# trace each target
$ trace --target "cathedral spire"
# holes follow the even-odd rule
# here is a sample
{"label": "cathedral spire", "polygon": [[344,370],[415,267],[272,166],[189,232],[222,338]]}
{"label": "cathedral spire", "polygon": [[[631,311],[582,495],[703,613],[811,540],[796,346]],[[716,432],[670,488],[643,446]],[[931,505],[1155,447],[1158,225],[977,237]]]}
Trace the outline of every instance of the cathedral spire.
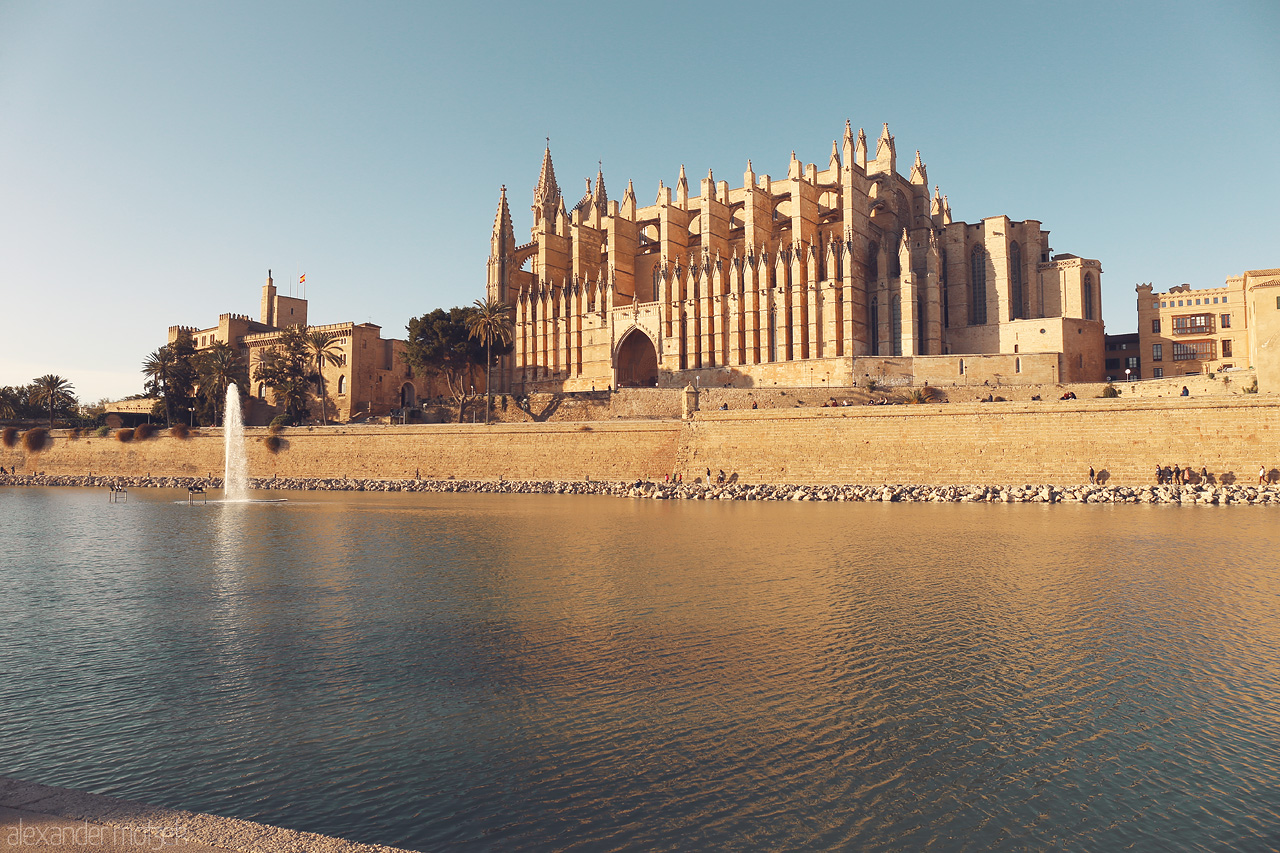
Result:
{"label": "cathedral spire", "polygon": [[597,210],[602,218],[607,212],[607,205],[608,199],[605,187],[602,171],[602,162],[598,162],[598,169],[593,196],[593,202]]}
{"label": "cathedral spire", "polygon": [[556,180],[549,145],[549,139],[545,151],[538,183],[535,189],[533,210],[536,220],[544,219],[553,221],[562,199]]}
{"label": "cathedral spire", "polygon": [[506,188],[503,184],[500,191],[500,199],[494,222],[492,235],[495,241],[507,239],[508,245],[514,248],[514,233],[511,215],[506,194]]}
{"label": "cathedral spire", "polygon": [[680,168],[679,177],[676,189],[676,203],[679,208],[687,209],[688,203],[688,194],[689,190],[685,167],[682,163]]}
{"label": "cathedral spire", "polygon": [[858,133],[854,158],[855,163],[859,166],[865,169],[867,162],[867,156],[868,152],[867,139],[864,129],[860,128]]}
{"label": "cathedral spire", "polygon": [[887,121],[883,126],[882,132],[878,140],[875,158],[875,163],[879,172],[892,174],[896,172],[896,150],[893,136],[889,132]]}
{"label": "cathedral spire", "polygon": [[629,178],[627,186],[620,208],[620,215],[627,219],[634,220],[637,203],[634,191],[633,183]]}
{"label": "cathedral spire", "polygon": [[838,171],[841,165],[838,141],[833,140],[831,153],[829,161],[829,168]]}
{"label": "cathedral spire", "polygon": [[910,183],[916,184],[927,187],[927,173],[925,165],[922,160],[919,150],[916,150],[915,159],[910,177]]}

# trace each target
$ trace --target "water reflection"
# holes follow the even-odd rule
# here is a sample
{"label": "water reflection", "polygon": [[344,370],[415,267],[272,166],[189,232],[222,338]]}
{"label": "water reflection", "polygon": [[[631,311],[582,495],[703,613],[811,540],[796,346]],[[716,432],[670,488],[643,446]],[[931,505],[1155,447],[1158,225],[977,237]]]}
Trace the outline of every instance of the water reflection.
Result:
{"label": "water reflection", "polygon": [[[111,513],[74,490],[0,490],[0,507],[22,524],[0,540],[8,598],[0,603],[0,684],[0,705],[9,723],[4,772],[425,850],[454,844],[522,849],[850,848],[855,849],[1266,849],[1280,824],[1277,680],[1280,586],[1271,565],[1278,534],[1266,509],[1232,508],[698,504],[507,496],[293,495],[289,504],[189,507],[149,495]],[[51,550],[40,527],[68,545]]]}

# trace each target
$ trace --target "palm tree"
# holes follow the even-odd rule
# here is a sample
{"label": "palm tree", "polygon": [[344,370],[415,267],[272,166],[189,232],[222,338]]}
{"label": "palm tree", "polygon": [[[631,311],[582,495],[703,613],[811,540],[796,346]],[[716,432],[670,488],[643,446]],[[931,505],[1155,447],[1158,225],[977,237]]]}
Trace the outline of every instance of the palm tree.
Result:
{"label": "palm tree", "polygon": [[225,399],[228,387],[234,382],[243,393],[249,381],[247,368],[236,349],[225,342],[217,341],[199,355],[198,365],[201,390],[213,406],[215,424],[219,423],[219,404]]}
{"label": "palm tree", "polygon": [[490,411],[492,407],[491,367],[492,366],[491,347],[495,342],[505,346],[511,343],[513,332],[513,326],[509,306],[505,303],[487,298],[483,300],[476,300],[473,309],[466,320],[469,336],[484,342],[486,349],[486,425],[490,420]]}
{"label": "palm tree", "polygon": [[335,333],[314,329],[309,329],[306,338],[308,348],[311,354],[316,373],[316,377],[321,395],[322,407],[322,424],[327,426],[327,393],[325,380],[323,374],[323,369],[326,364],[336,366],[340,365],[343,360],[338,337]]}
{"label": "palm tree", "polygon": [[163,399],[167,426],[173,426],[173,400],[176,382],[179,378],[181,367],[177,354],[172,347],[166,345],[159,348],[144,359],[142,371],[149,381],[149,383]]}
{"label": "palm tree", "polygon": [[35,390],[32,396],[34,402],[47,401],[49,408],[49,428],[53,429],[54,419],[54,410],[56,405],[73,405],[75,401],[73,387],[69,381],[57,375],[47,374],[36,379],[32,382]]}

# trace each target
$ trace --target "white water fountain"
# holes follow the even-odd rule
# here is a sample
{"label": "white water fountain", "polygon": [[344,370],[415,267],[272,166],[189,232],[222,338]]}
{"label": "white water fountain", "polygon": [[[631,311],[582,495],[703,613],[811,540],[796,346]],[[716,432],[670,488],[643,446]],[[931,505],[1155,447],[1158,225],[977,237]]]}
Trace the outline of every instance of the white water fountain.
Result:
{"label": "white water fountain", "polygon": [[239,394],[237,386],[232,382],[227,389],[224,419],[224,500],[230,502],[248,502],[248,466],[245,445],[244,427]]}

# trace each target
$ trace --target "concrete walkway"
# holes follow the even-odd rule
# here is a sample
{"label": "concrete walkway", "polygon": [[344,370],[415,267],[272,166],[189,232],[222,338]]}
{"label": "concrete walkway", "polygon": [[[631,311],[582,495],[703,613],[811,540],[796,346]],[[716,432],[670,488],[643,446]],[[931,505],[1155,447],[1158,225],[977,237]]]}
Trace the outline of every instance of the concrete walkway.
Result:
{"label": "concrete walkway", "polygon": [[361,843],[236,819],[158,807],[138,802],[0,777],[0,851],[94,851],[98,853],[136,853],[140,851],[173,850],[187,853],[407,853],[397,848]]}

